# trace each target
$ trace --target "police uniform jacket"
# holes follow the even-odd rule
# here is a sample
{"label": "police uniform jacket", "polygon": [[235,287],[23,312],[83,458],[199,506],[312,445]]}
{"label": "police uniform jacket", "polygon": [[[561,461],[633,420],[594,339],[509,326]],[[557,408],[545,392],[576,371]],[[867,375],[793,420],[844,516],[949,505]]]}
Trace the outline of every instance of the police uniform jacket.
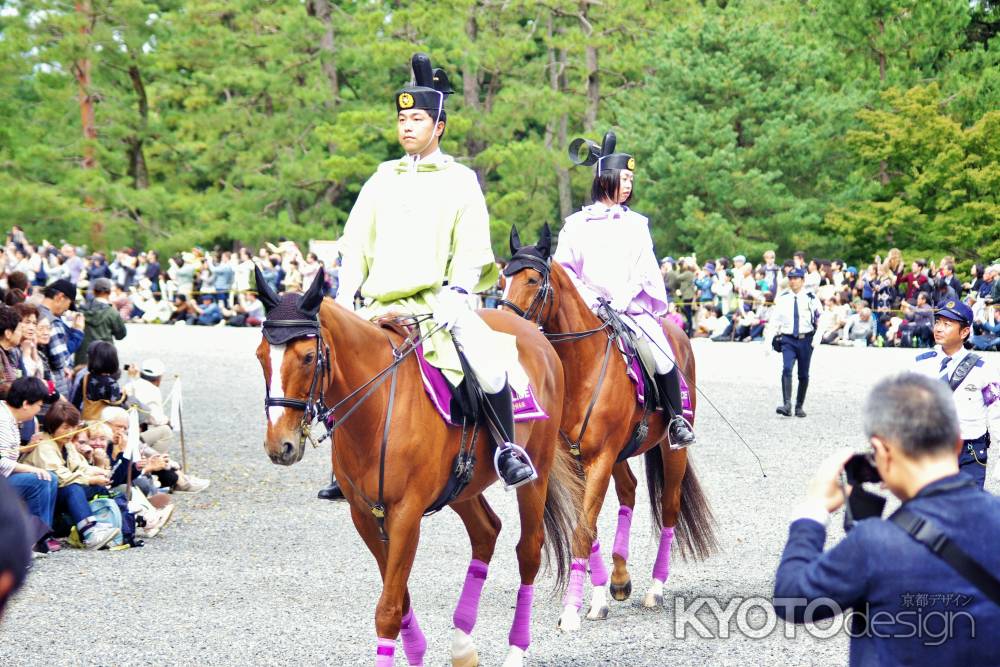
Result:
{"label": "police uniform jacket", "polygon": [[803,288],[797,294],[789,290],[784,291],[776,298],[774,307],[771,312],[772,320],[776,327],[776,334],[792,335],[794,331],[795,311],[798,308],[799,318],[798,335],[804,335],[815,331],[814,323],[820,314],[821,306],[819,299],[812,293]]}
{"label": "police uniform jacket", "polygon": [[[810,601],[828,598],[843,608],[858,612],[850,641],[850,665],[976,665],[997,664],[998,651],[994,631],[1000,624],[1000,608],[945,562],[890,521],[875,518],[859,521],[841,542],[825,553],[826,525],[810,517],[793,521],[775,580],[775,607],[779,617],[801,624],[805,619],[805,605],[783,607],[783,600],[798,598]],[[931,521],[971,557],[996,577],[1000,573],[1000,499],[982,490],[963,472],[931,483],[903,505],[912,512]],[[835,615],[826,604],[817,604],[812,622]],[[942,617],[951,621],[948,637],[941,636]]]}
{"label": "police uniform jacket", "polygon": [[[995,439],[1000,433],[1000,372],[994,362],[985,355],[981,357],[962,382],[954,391],[955,404],[960,424],[961,436],[964,441],[981,440],[989,433]],[[951,378],[958,367],[971,351],[963,349],[950,358],[939,347],[916,356],[915,371],[931,377],[938,377],[943,380]]]}

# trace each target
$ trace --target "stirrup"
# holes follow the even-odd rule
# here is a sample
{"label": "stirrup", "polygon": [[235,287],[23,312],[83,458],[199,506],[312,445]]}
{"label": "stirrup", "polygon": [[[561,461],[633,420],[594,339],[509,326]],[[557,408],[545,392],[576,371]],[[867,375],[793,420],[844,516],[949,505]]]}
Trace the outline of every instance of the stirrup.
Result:
{"label": "stirrup", "polygon": [[[493,459],[494,468],[501,482],[503,482],[505,491],[510,491],[538,479],[538,473],[526,451],[517,444],[510,442],[506,442],[501,446],[497,446]],[[510,449],[514,455],[519,457],[523,463],[527,465],[531,468],[532,474],[523,480],[512,485],[508,485],[500,473],[499,464],[499,458],[502,452]]]}
{"label": "stirrup", "polygon": [[693,427],[683,415],[677,414],[669,421],[667,429],[667,436],[669,448],[671,450],[679,450],[684,449],[696,443],[696,438],[692,438],[691,442],[684,444],[675,445],[671,437],[671,431],[673,430],[673,426],[678,420],[687,427],[693,436]]}

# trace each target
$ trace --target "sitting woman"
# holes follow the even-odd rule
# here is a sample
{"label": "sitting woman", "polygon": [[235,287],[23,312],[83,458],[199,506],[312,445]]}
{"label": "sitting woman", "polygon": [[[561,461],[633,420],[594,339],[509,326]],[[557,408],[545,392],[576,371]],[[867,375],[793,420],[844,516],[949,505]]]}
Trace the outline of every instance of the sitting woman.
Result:
{"label": "sitting woman", "polygon": [[109,478],[103,469],[90,465],[77,450],[70,439],[80,424],[80,412],[68,402],[61,400],[53,404],[42,421],[43,439],[22,457],[24,463],[49,471],[57,477],[59,486],[56,496],[56,512],[67,512],[81,534],[86,550],[101,549],[119,535],[119,529],[104,523],[98,523],[90,511],[88,501],[96,495],[108,491]]}
{"label": "sitting woman", "polygon": [[127,397],[122,390],[119,380],[121,374],[117,351],[113,344],[103,341],[95,341],[88,347],[88,358],[87,375],[77,390],[73,403],[79,407],[85,420],[98,420],[102,410],[108,406],[119,406],[125,403]]}

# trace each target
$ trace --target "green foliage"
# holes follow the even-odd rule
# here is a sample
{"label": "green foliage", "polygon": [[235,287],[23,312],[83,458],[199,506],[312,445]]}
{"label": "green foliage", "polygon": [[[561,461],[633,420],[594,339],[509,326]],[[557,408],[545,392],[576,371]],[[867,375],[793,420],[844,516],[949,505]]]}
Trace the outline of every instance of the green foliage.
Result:
{"label": "green foliage", "polygon": [[[639,163],[635,206],[650,217],[660,252],[757,255],[767,248],[861,259],[890,246],[965,256],[1000,254],[995,244],[1000,66],[996,3],[946,0],[736,0],[708,3],[692,0],[623,0],[619,2],[443,0],[435,3],[343,2],[328,0],[0,0],[0,205],[6,225],[21,224],[34,237],[110,246],[130,243],[171,252],[195,245],[255,244],[277,238],[336,238],[365,179],[381,161],[399,157],[391,99],[408,77],[409,55],[425,49],[454,84],[444,149],[477,171],[490,207],[495,250],[504,255],[510,225],[517,224],[527,239],[587,200],[591,172],[569,167],[565,145],[577,135],[597,139],[611,126]],[[84,62],[90,67],[97,140],[83,140],[76,70]],[[97,167],[81,167],[91,151]]]}

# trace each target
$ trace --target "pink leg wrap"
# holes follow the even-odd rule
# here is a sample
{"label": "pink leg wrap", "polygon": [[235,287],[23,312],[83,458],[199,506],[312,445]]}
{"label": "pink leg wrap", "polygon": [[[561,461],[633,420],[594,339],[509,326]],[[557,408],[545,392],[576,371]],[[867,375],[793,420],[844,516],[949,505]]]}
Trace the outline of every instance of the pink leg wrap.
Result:
{"label": "pink leg wrap", "polygon": [[571,566],[570,577],[567,591],[563,600],[563,605],[568,606],[572,605],[578,609],[582,606],[584,582],[586,575],[586,569],[587,559],[583,558],[573,558]]}
{"label": "pink leg wrap", "polygon": [[478,606],[481,594],[488,572],[488,564],[474,558],[470,563],[460,597],[453,616],[454,627],[461,630],[467,634],[471,634],[477,620]]}
{"label": "pink leg wrap", "polygon": [[513,623],[509,635],[509,645],[515,646],[526,652],[530,644],[531,609],[533,598],[533,585],[525,585],[521,584],[518,593],[516,607]]}
{"label": "pink leg wrap", "polygon": [[618,522],[612,554],[617,555],[626,561],[628,560],[631,523],[633,513],[633,509],[627,506],[621,506],[618,513]]}
{"label": "pink leg wrap", "polygon": [[420,628],[411,603],[410,609],[402,619],[400,632],[403,644],[403,648],[409,665],[423,665],[423,658],[426,651],[427,645],[425,637]]}
{"label": "pink leg wrap", "polygon": [[662,530],[657,556],[653,569],[653,578],[666,583],[669,573],[669,568],[670,552],[674,534],[674,527],[664,527]]}
{"label": "pink leg wrap", "polygon": [[395,639],[378,638],[376,656],[375,667],[393,667],[395,647]]}
{"label": "pink leg wrap", "polygon": [[595,587],[604,586],[608,580],[608,572],[601,556],[600,543],[596,539],[593,543],[589,562],[591,574],[591,582]]}

